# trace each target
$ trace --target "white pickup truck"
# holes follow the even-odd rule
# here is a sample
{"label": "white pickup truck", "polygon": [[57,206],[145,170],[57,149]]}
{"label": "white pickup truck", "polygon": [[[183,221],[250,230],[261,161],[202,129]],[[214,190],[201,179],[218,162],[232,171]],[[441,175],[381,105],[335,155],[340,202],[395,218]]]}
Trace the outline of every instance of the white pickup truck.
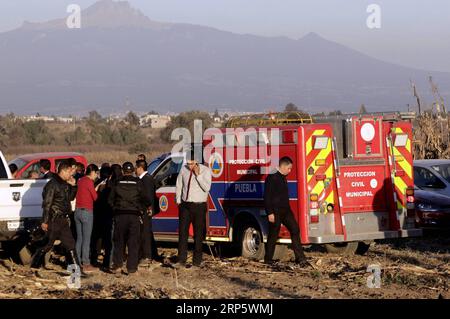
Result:
{"label": "white pickup truck", "polygon": [[12,179],[11,173],[2,152],[0,152],[0,248],[3,250],[14,248],[19,252],[27,243],[28,231],[33,229],[40,224],[42,213],[42,193],[47,180],[24,179]]}

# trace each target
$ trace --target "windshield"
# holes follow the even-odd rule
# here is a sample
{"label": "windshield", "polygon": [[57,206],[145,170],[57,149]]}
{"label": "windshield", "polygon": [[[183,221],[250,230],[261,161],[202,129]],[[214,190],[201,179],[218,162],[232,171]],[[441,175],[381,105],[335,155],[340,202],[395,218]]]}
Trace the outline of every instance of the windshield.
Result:
{"label": "windshield", "polygon": [[13,164],[14,164],[18,167],[18,171],[20,171],[28,162],[20,158],[17,158],[13,160],[8,163],[8,165]]}
{"label": "windshield", "polygon": [[153,172],[163,160],[162,158],[158,158],[154,160],[149,164],[148,169],[148,173],[150,174],[154,173]]}
{"label": "windshield", "polygon": [[431,166],[433,170],[434,170],[442,176],[446,181],[450,183],[450,163],[448,164],[435,165]]}
{"label": "windshield", "polygon": [[423,188],[432,189],[442,189],[446,188],[446,186],[443,181],[430,170],[426,168],[422,167],[414,167],[414,182],[416,186],[423,189]]}

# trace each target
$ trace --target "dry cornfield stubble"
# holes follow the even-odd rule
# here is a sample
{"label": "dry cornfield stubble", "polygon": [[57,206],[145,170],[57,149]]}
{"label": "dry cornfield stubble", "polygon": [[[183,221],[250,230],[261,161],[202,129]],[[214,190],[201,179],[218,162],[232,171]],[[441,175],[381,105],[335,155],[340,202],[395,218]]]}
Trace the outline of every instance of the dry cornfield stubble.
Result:
{"label": "dry cornfield stubble", "polygon": [[[366,255],[344,256],[326,253],[315,247],[306,250],[306,254],[315,269],[293,269],[289,260],[294,259],[291,250],[283,262],[273,268],[256,261],[250,261],[241,257],[226,256],[222,259],[216,254],[216,250],[205,248],[205,264],[202,270],[176,269],[166,266],[159,266],[151,270],[144,268],[139,270],[137,274],[130,277],[123,275],[113,275],[98,271],[86,278],[81,278],[81,289],[68,289],[62,266],[51,265],[53,270],[42,270],[36,273],[28,268],[14,263],[3,255],[0,261],[0,298],[176,298],[309,298],[404,298],[423,299],[450,298],[449,286],[450,282],[449,252],[450,242],[449,237],[439,238],[411,239],[375,244]],[[367,267],[373,264],[379,265],[381,269],[381,288],[369,288],[367,284],[368,276]],[[176,247],[166,246],[159,251],[167,258],[176,255]]]}

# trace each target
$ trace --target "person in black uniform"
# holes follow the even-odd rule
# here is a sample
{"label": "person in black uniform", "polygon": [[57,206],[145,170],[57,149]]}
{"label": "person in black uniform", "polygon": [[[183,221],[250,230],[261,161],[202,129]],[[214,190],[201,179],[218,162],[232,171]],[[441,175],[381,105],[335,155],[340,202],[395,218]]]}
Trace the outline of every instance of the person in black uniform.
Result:
{"label": "person in black uniform", "polygon": [[151,200],[148,195],[144,190],[142,181],[138,178],[133,176],[134,170],[133,164],[129,162],[125,162],[122,166],[123,172],[123,176],[119,178],[111,190],[108,201],[110,205],[114,210],[114,229],[113,240],[114,244],[113,257],[113,265],[110,270],[114,273],[123,266],[125,245],[128,249],[127,268],[127,274],[132,274],[136,272],[138,268],[140,240],[140,231],[143,214],[151,204]]}
{"label": "person in black uniform", "polygon": [[147,164],[145,160],[138,160],[136,163],[136,175],[140,178],[143,183],[144,189],[150,199],[151,203],[147,209],[143,216],[143,223],[141,229],[141,234],[140,257],[142,265],[147,266],[152,264],[154,259],[159,257],[152,229],[152,216],[154,216],[159,208],[159,203],[156,202],[156,191],[155,184],[154,180],[152,176],[148,174],[147,169]]}
{"label": "person in black uniform", "polygon": [[310,266],[304,254],[300,240],[300,230],[297,222],[295,219],[290,207],[289,200],[288,183],[285,177],[292,171],[293,162],[291,158],[287,157],[282,157],[279,162],[279,166],[276,172],[267,176],[265,181],[264,198],[264,203],[269,223],[269,229],[264,260],[265,263],[272,264],[276,244],[281,226],[283,223],[290,232],[292,242],[292,246],[295,256],[295,262],[301,266]]}
{"label": "person in black uniform", "polygon": [[62,161],[58,168],[58,174],[54,174],[43,190],[43,215],[41,229],[48,233],[48,243],[43,247],[37,250],[33,256],[31,266],[33,268],[40,268],[43,262],[45,254],[52,249],[53,245],[56,240],[60,240],[62,245],[68,252],[67,261],[68,265],[76,264],[80,267],[80,263],[75,252],[75,241],[70,226],[71,201],[75,199],[77,191],[75,180],[72,175],[72,170],[71,166],[67,161]]}

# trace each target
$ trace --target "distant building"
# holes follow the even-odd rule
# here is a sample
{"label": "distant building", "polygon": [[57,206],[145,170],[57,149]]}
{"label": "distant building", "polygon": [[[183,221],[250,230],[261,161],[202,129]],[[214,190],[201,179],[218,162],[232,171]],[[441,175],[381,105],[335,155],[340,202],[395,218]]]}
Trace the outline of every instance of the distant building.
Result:
{"label": "distant building", "polygon": [[151,114],[146,114],[148,115],[141,116],[140,119],[140,126],[148,126],[152,128],[166,128],[171,119],[171,117],[167,115]]}
{"label": "distant building", "polygon": [[57,121],[55,117],[46,116],[36,115],[32,115],[30,116],[26,116],[22,117],[23,120],[27,122],[36,121],[53,122]]}
{"label": "distant building", "polygon": [[18,117],[20,118],[26,122],[38,121],[49,122],[68,123],[72,123],[74,122],[74,118],[70,117],[58,117],[52,116],[34,115],[30,115],[32,116],[28,116]]}
{"label": "distant building", "polygon": [[57,117],[56,120],[57,122],[64,123],[73,123],[74,121],[75,120],[71,117]]}

